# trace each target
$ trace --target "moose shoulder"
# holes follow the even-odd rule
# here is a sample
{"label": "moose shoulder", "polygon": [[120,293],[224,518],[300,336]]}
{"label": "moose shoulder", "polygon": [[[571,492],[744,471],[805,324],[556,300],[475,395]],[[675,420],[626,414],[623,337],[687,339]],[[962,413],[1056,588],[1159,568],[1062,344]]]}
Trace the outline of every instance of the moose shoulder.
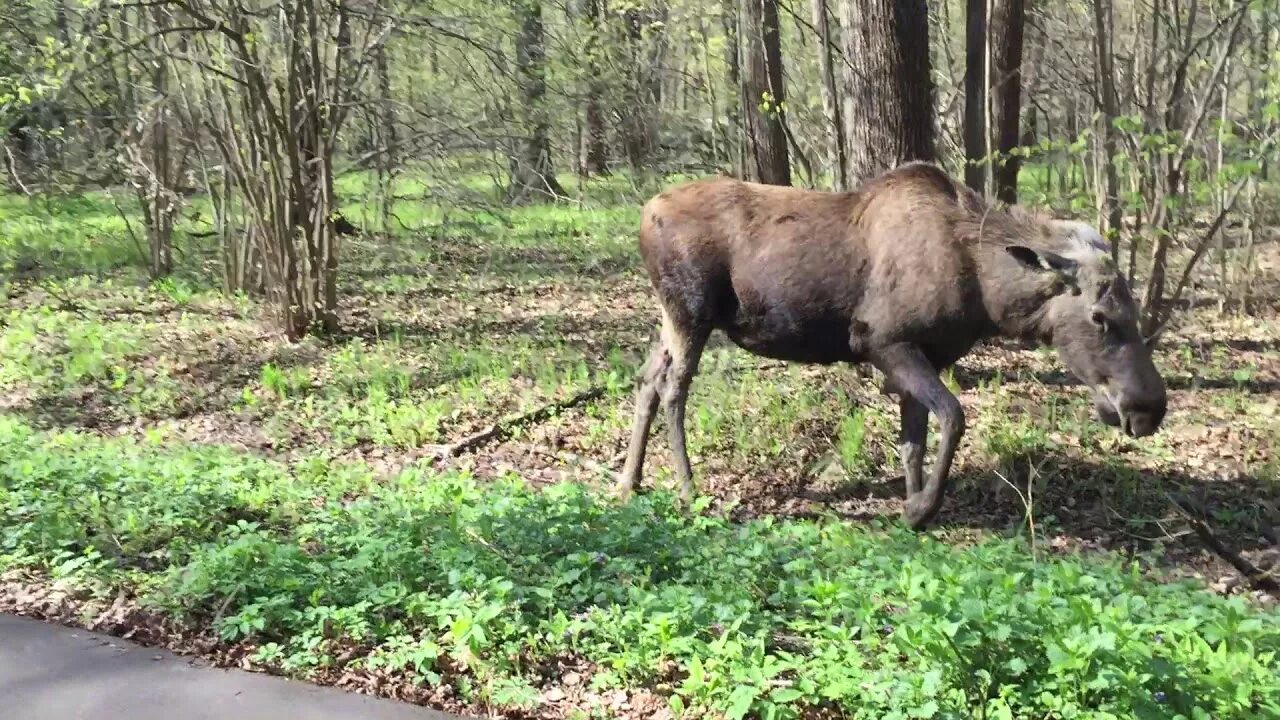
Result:
{"label": "moose shoulder", "polygon": [[[659,194],[643,207],[639,241],[642,258],[662,309],[662,329],[641,376],[629,449],[617,489],[624,498],[639,487],[649,431],[660,401],[666,414],[671,449],[684,500],[693,494],[692,472],[685,445],[684,414],[689,388],[710,333],[720,329],[737,345],[753,354],[799,363],[867,362],[885,374],[887,391],[900,399],[900,446],[908,496],[903,517],[915,529],[924,526],[940,508],[952,460],[965,427],[964,408],[938,377],[985,337],[1031,338],[1054,346],[1066,368],[1092,389],[1100,419],[1138,438],[1158,429],[1166,409],[1165,386],[1138,331],[1136,304],[1097,232],[1086,224],[991,206],[934,165],[912,162],[881,174],[850,193],[828,193],[715,178],[688,183]],[[935,462],[926,479],[923,468],[929,413],[936,415],[941,435]]]}

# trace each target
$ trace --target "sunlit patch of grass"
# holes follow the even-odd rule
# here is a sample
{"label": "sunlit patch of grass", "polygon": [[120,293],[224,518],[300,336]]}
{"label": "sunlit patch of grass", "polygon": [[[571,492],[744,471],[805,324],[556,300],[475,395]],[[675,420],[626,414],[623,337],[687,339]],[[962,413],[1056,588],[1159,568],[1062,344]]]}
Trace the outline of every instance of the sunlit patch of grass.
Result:
{"label": "sunlit patch of grass", "polygon": [[[63,274],[74,271],[104,271],[136,265],[142,260],[130,236],[125,220],[106,193],[96,192],[71,197],[27,198],[16,195],[0,193],[0,274],[20,273]],[[128,213],[137,212],[133,202],[122,197],[120,201]]]}
{"label": "sunlit patch of grass", "polygon": [[380,447],[408,448],[424,443],[437,443],[488,424],[502,416],[528,412],[600,385],[606,397],[620,398],[629,388],[629,369],[620,350],[601,357],[587,357],[579,350],[535,336],[510,335],[468,345],[388,339],[375,343],[356,339],[340,345],[316,364],[292,367],[264,366],[256,383],[244,390],[239,407],[259,418],[268,434],[280,442],[293,442],[299,437],[324,439],[344,448],[367,444]]}
{"label": "sunlit patch of grass", "polygon": [[105,322],[81,317],[70,312],[46,309],[17,315],[0,329],[0,388],[29,391],[46,402],[56,397],[71,407],[77,407],[90,396],[102,396],[99,401],[119,408],[119,415],[149,416],[172,411],[183,390],[170,359],[151,352],[155,324],[144,322]]}

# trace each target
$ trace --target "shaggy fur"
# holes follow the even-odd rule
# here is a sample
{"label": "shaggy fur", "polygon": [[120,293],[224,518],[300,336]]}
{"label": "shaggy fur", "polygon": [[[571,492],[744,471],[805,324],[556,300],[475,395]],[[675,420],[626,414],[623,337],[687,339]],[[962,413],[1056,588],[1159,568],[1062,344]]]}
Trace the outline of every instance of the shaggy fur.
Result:
{"label": "shaggy fur", "polygon": [[[683,425],[688,390],[710,332],[721,329],[739,347],[760,356],[801,363],[869,362],[886,375],[886,390],[900,397],[902,454],[908,495],[904,516],[913,527],[922,527],[939,509],[952,458],[965,426],[963,408],[937,377],[983,339],[998,336],[1035,339],[1055,345],[1068,369],[1093,388],[1101,416],[1137,437],[1155,432],[1165,412],[1165,388],[1136,327],[1136,306],[1096,230],[1086,225],[1010,208],[994,208],[932,164],[910,163],[877,176],[850,193],[828,193],[715,178],[687,183],[657,195],[644,206],[639,239],[641,255],[662,308],[662,330],[641,378],[630,448],[618,487],[624,496],[638,488],[650,426],[660,401],[667,412],[669,439],[685,499],[693,493]],[[942,435],[937,459],[926,484],[922,467],[929,411],[938,418]]]}

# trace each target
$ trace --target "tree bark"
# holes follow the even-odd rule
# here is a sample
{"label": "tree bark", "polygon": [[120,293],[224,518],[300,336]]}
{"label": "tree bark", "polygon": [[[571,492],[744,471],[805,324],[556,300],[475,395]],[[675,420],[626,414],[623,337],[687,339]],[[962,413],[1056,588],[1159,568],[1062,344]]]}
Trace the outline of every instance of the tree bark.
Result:
{"label": "tree bark", "polygon": [[[602,175],[608,173],[608,160],[607,137],[603,104],[604,88],[600,73],[590,73],[587,85],[587,96],[585,112],[586,126],[586,146],[584,169],[587,175]],[[588,61],[600,65],[604,59],[599,57],[601,25],[604,0],[585,0],[585,11],[588,27],[586,54]]]}
{"label": "tree bark", "polygon": [[551,156],[549,119],[545,105],[546,87],[546,60],[541,0],[517,0],[516,6],[520,27],[516,43],[516,76],[520,98],[521,132],[518,149],[513,155],[513,166],[511,170],[511,185],[508,192],[509,199],[518,202],[538,197],[553,198],[567,195],[555,177]]}
{"label": "tree bark", "polygon": [[849,190],[844,129],[841,117],[835,69],[832,59],[831,21],[827,0],[812,0],[813,23],[818,34],[819,52],[819,68],[821,76],[821,96],[824,114],[827,123],[826,142],[828,165],[832,174],[834,190],[840,191]]}
{"label": "tree bark", "polygon": [[[738,0],[722,0],[722,20],[726,40],[724,55],[727,72],[728,85],[735,91],[729,95],[726,114],[729,132],[727,139],[730,149],[730,154],[735,176],[746,177],[745,138],[746,134],[742,118],[741,65],[740,39],[741,9]],[[737,130],[743,128],[742,133]]]}
{"label": "tree bark", "polygon": [[994,147],[997,152],[992,174],[996,197],[1004,203],[1013,204],[1017,202],[1018,177],[1022,159],[1014,153],[1021,143],[1022,66],[1025,22],[1025,0],[994,0],[990,19],[992,82],[990,90],[992,98]]}
{"label": "tree bark", "polygon": [[1102,116],[1103,155],[1102,159],[1105,181],[1102,209],[1113,258],[1119,260],[1119,233],[1122,222],[1122,210],[1119,199],[1119,180],[1114,160],[1117,149],[1117,130],[1115,122],[1119,115],[1118,100],[1115,84],[1112,21],[1112,6],[1110,0],[1091,0],[1094,22],[1094,48],[1096,56],[1095,66],[1098,78],[1099,106]]}
{"label": "tree bark", "polygon": [[987,106],[987,0],[966,0],[966,56],[964,82],[965,99],[963,133],[965,152],[965,182],[974,191],[985,196],[987,192],[988,166],[986,162],[988,139],[986,126]]}
{"label": "tree bark", "polygon": [[842,111],[848,150],[850,181],[855,184],[904,162],[913,160],[934,161],[935,154],[934,86],[931,75],[929,48],[928,8],[925,0],[841,0],[840,8],[846,72],[846,91]]}
{"label": "tree bark", "polygon": [[785,101],[777,0],[744,0],[744,32],[747,50],[746,72],[742,81],[743,106],[747,127],[747,134],[753,159],[750,178],[766,184],[791,185],[787,140],[782,119]]}
{"label": "tree bark", "polygon": [[385,45],[380,44],[375,48],[373,60],[378,90],[377,134],[378,138],[374,151],[379,153],[375,161],[380,199],[381,219],[383,232],[389,230],[394,202],[394,175],[397,168],[400,152],[395,110],[390,77],[390,69]]}

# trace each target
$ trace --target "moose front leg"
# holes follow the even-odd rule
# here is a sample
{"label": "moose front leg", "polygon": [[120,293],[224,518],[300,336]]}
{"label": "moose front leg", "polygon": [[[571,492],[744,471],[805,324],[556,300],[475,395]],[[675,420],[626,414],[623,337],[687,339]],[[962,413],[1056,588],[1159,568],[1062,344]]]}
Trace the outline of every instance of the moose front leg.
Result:
{"label": "moose front leg", "polygon": [[[908,495],[903,514],[905,520],[914,529],[920,529],[931,520],[941,506],[955,453],[965,429],[964,411],[958,400],[941,381],[936,370],[919,349],[912,345],[901,344],[880,349],[873,354],[873,364],[884,373],[893,392],[899,395],[902,418],[902,451]],[[937,456],[926,484],[917,491],[913,491],[913,485],[918,488],[923,471],[924,442],[927,435],[927,415],[919,410],[925,408],[939,419],[940,438]]]}

